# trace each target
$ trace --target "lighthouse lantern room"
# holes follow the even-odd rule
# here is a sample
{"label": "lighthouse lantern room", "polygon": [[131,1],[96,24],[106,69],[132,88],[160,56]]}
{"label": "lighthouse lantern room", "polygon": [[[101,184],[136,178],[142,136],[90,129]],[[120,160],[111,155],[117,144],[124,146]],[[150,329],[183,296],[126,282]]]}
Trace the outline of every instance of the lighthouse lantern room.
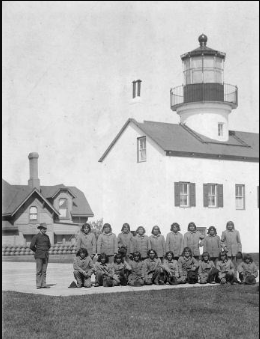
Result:
{"label": "lighthouse lantern room", "polygon": [[207,137],[222,142],[227,141],[229,137],[228,120],[228,116],[231,112],[231,110],[237,107],[237,87],[224,82],[224,71],[225,53],[207,47],[207,36],[203,34],[198,37],[200,45],[197,49],[182,55],[183,69],[184,78],[183,85],[171,89],[171,109],[180,115],[180,123],[185,125],[192,129],[198,133]]}

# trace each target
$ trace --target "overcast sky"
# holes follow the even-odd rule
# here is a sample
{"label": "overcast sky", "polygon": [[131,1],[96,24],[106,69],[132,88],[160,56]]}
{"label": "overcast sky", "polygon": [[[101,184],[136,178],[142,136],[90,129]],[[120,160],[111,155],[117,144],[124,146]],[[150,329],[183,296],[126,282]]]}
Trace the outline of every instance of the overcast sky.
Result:
{"label": "overcast sky", "polygon": [[132,93],[132,80],[142,79],[142,89],[151,113],[151,120],[179,123],[179,118],[170,108],[169,92],[171,87],[183,85],[181,55],[198,47],[198,37],[202,32],[208,36],[208,46],[226,53],[225,72],[225,82],[238,86],[238,107],[230,116],[230,129],[252,132],[258,132],[259,118],[259,44],[259,18],[258,1],[136,1],[104,2],[87,1],[3,1],[3,8],[3,91],[3,116],[2,120],[3,138],[3,178],[12,184],[27,184],[29,177],[28,153],[39,152],[39,177],[42,185],[66,184],[76,186],[84,192],[95,214],[95,219],[102,217],[101,201],[102,197],[101,166],[98,160],[129,116],[129,105]]}

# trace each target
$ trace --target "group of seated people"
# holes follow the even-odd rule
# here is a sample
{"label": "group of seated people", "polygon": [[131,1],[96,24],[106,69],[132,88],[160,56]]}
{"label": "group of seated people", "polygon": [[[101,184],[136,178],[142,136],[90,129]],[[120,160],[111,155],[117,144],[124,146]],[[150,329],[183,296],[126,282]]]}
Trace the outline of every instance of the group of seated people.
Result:
{"label": "group of seated people", "polygon": [[146,260],[142,260],[140,252],[135,251],[128,261],[120,254],[114,255],[114,263],[108,263],[108,256],[104,253],[100,254],[95,264],[93,262],[85,248],[80,248],[74,260],[73,266],[74,270],[74,276],[77,282],[77,288],[84,287],[90,288],[92,286],[91,277],[95,273],[95,287],[102,286],[106,287],[123,286],[161,285],[169,284],[171,285],[184,284],[188,283],[193,284],[197,283],[204,284],[208,283],[213,284],[217,283],[224,284],[233,284],[237,283],[252,284],[256,283],[256,278],[258,275],[258,270],[250,255],[244,255],[243,262],[238,265],[237,269],[239,273],[239,281],[236,277],[236,273],[235,266],[224,251],[220,254],[219,259],[216,264],[211,260],[207,251],[203,253],[200,261],[197,261],[192,255],[190,247],[185,247],[182,255],[178,260],[174,260],[174,256],[172,251],[168,251],[163,260],[158,257],[156,251],[151,249],[148,251]]}
{"label": "group of seated people", "polygon": [[[91,276],[95,273],[95,287],[101,286],[108,287],[122,285],[139,286],[155,284],[160,285],[169,284],[173,285],[186,283],[193,284],[197,283],[204,284],[208,283],[233,284],[241,283],[254,284],[258,275],[258,270],[251,256],[247,254],[242,259],[242,246],[239,233],[235,228],[233,222],[229,221],[226,225],[226,229],[219,238],[215,226],[210,226],[206,237],[197,230],[194,222],[189,222],[187,231],[183,236],[180,232],[180,227],[179,223],[173,223],[170,228],[171,232],[167,234],[166,241],[157,224],[153,228],[150,236],[145,235],[145,229],[142,225],[137,228],[135,237],[131,234],[129,224],[124,223],[118,238],[112,231],[111,224],[105,223],[97,241],[95,236],[91,231],[91,227],[88,223],[83,224],[77,239],[77,253],[73,263],[74,273],[77,283],[77,287],[92,287]],[[203,245],[203,253],[201,256],[199,249]]]}

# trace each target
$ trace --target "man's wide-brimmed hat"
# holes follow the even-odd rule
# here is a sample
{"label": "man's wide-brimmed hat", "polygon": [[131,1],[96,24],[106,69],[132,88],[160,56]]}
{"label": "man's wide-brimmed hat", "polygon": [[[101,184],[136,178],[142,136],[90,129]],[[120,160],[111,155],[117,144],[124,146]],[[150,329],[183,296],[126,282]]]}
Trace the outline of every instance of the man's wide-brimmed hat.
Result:
{"label": "man's wide-brimmed hat", "polygon": [[47,224],[45,223],[40,223],[40,225],[36,228],[39,229],[47,229]]}

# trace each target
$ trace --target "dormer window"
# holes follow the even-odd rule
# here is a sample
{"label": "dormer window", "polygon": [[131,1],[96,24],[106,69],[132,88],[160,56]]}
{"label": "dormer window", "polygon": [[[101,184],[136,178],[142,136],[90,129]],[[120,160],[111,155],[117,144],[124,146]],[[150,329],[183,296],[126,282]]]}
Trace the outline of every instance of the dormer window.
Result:
{"label": "dormer window", "polygon": [[68,216],[68,200],[65,198],[60,198],[59,201],[59,208],[60,218],[67,218]]}
{"label": "dormer window", "polygon": [[137,154],[138,162],[145,162],[146,160],[146,137],[139,137],[141,138],[137,138],[138,156]]}
{"label": "dormer window", "polygon": [[29,212],[29,220],[32,221],[37,221],[38,217],[38,210],[36,206],[31,206]]}

